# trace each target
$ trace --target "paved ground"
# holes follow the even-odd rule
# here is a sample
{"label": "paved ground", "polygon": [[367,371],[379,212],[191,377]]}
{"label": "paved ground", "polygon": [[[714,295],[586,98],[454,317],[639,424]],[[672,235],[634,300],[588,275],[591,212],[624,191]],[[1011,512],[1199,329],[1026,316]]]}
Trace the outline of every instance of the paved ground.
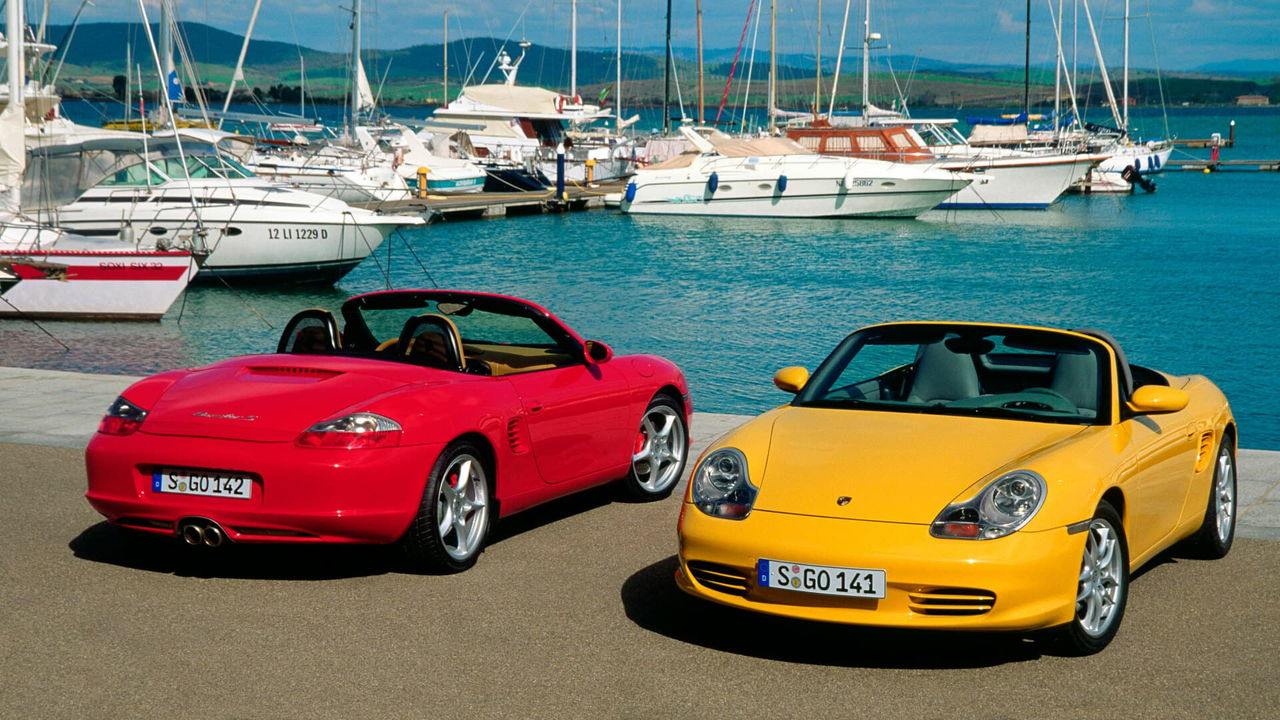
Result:
{"label": "paved ground", "polygon": [[[506,522],[476,568],[456,576],[408,574],[386,548],[233,548],[212,555],[106,526],[82,498],[84,419],[96,416],[127,381],[48,373],[33,375],[0,371],[0,393],[47,398],[15,411],[8,399],[0,424],[0,652],[0,717],[148,717],[285,718],[338,717],[695,717],[767,714],[789,717],[989,717],[1106,716],[1141,718],[1280,718],[1276,646],[1280,617],[1280,543],[1242,538],[1224,561],[1199,561],[1170,552],[1136,576],[1122,633],[1105,653],[1085,659],[1055,657],[1033,640],[1012,636],[891,632],[794,622],[722,609],[687,598],[672,586],[676,499],[652,504],[619,503],[609,488],[554,503]],[[697,416],[694,430],[700,444],[737,421],[733,416]],[[99,392],[97,410],[62,410],[68,393]],[[1280,476],[1272,454],[1259,454],[1248,482]],[[1273,483],[1252,499],[1254,511],[1272,502]],[[67,448],[12,443],[54,440]]]}

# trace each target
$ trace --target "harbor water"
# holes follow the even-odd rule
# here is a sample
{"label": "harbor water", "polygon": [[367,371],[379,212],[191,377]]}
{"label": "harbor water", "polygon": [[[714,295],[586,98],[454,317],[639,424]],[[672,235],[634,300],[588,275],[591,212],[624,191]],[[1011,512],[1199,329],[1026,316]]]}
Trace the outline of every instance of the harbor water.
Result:
{"label": "harbor water", "polygon": [[[1049,211],[929,212],[917,220],[787,220],[727,218],[634,217],[599,211],[491,220],[437,222],[394,238],[332,289],[192,287],[160,323],[0,322],[0,364],[90,372],[140,374],[273,349],[284,324],[295,311],[314,306],[336,308],[346,296],[383,288],[441,287],[513,294],[544,304],[586,337],[608,342],[617,353],[657,353],[672,359],[686,371],[698,410],[754,414],[789,399],[770,384],[773,371],[788,364],[814,367],[841,338],[861,325],[894,320],[948,319],[1107,329],[1120,340],[1132,362],[1175,373],[1203,373],[1225,389],[1239,420],[1241,446],[1280,450],[1280,362],[1280,173],[1163,173],[1156,193],[1127,196],[1068,196]],[[1174,112],[1169,119],[1174,135],[1204,138],[1236,119],[1240,141],[1223,158],[1280,158],[1280,111],[1219,109]],[[1148,130],[1156,130],[1158,118],[1147,116]]]}

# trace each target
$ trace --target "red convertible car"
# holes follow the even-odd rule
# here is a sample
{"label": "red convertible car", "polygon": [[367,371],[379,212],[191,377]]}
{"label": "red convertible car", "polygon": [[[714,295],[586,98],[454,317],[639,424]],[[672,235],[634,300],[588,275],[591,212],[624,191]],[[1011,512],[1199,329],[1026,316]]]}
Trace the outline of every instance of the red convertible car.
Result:
{"label": "red convertible car", "polygon": [[691,406],[684,374],[668,360],[646,355],[614,357],[607,344],[584,340],[543,307],[509,296],[440,290],[369,292],[342,305],[343,329],[329,311],[312,309],[297,314],[285,328],[276,354],[232,358],[206,367],[165,372],[137,382],[113,403],[86,451],[89,503],[115,525],[182,538],[187,544],[217,546],[225,541],[267,543],[401,543],[417,567],[456,572],[474,564],[494,520],[576,491],[617,480],[636,499],[666,498],[681,476],[688,449]]}

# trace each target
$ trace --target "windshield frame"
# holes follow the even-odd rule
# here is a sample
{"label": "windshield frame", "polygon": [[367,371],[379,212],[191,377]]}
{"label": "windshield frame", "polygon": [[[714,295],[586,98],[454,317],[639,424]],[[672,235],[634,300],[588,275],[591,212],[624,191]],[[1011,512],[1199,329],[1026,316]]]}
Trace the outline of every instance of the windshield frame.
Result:
{"label": "windshield frame", "polygon": [[[1111,425],[1114,421],[1116,374],[1116,361],[1109,345],[1102,340],[1074,332],[1022,326],[961,323],[894,323],[863,328],[844,338],[819,366],[790,404],[794,407],[830,408],[1006,419],[1034,422],[1095,426]],[[1098,405],[1095,417],[1089,418],[1083,415],[1057,415],[996,407],[953,406],[939,403],[915,403],[903,400],[826,399],[822,397],[840,377],[851,360],[869,341],[885,338],[900,340],[902,344],[942,340],[950,334],[956,334],[967,340],[996,336],[1014,335],[1043,341],[1045,348],[1066,343],[1090,346],[1098,361]],[[895,368],[883,372],[877,379],[903,368]]]}

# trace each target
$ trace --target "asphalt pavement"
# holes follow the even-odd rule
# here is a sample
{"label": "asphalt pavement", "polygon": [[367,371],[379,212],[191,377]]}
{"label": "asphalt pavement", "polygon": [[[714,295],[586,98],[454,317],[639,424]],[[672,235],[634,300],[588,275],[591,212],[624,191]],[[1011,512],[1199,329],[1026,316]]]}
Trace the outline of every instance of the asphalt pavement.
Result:
{"label": "asphalt pavement", "polygon": [[[1167,552],[1136,574],[1122,630],[1107,651],[1089,658],[1059,657],[1037,639],[1014,635],[902,632],[807,623],[730,610],[683,596],[673,584],[677,498],[650,504],[626,503],[609,487],[558,501],[503,522],[476,567],[460,575],[434,576],[409,572],[390,548],[233,546],[211,553],[105,525],[85,501],[81,422],[97,416],[127,379],[14,374],[0,368],[0,393],[47,399],[15,410],[7,400],[0,435],[0,717],[398,718],[403,717],[699,717],[726,716],[938,718],[973,717],[1280,718],[1277,643],[1280,620],[1280,543],[1242,536],[1227,559],[1209,562]],[[1243,452],[1241,474],[1263,485],[1248,506],[1270,511],[1280,464],[1267,452],[1246,468]],[[698,414],[692,431],[700,446],[742,418]],[[47,383],[79,383],[104,397],[68,402]]]}

